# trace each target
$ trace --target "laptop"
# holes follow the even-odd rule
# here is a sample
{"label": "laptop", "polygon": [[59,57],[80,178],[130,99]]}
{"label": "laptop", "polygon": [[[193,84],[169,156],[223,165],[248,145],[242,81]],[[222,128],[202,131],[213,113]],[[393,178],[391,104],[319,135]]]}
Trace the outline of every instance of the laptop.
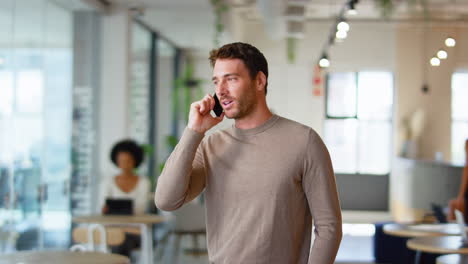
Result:
{"label": "laptop", "polygon": [[108,210],[106,213],[108,215],[132,215],[133,213],[133,200],[129,199],[116,199],[108,198],[107,200],[106,198],[106,203]]}
{"label": "laptop", "polygon": [[455,210],[455,213],[456,221],[459,227],[462,238],[462,242],[465,244],[468,244],[468,236],[466,231],[466,227],[463,213],[461,211],[457,210]]}

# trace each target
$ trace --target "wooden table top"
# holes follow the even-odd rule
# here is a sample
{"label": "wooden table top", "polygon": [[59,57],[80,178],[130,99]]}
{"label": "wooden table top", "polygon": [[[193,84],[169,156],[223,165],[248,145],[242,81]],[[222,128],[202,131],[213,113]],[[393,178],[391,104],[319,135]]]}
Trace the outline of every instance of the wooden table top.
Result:
{"label": "wooden table top", "polygon": [[385,224],[383,228],[384,233],[394,236],[403,237],[425,237],[448,236],[455,236],[460,235],[459,225],[453,223],[443,224],[395,224]]}
{"label": "wooden table top", "polygon": [[155,224],[163,222],[167,220],[164,216],[152,214],[146,214],[142,215],[99,215],[79,216],[73,217],[72,221],[76,223],[87,223],[110,224],[126,224],[130,223],[139,224],[143,223],[144,224]]}
{"label": "wooden table top", "polygon": [[60,251],[20,251],[18,252],[2,255],[0,259],[0,264],[24,263],[25,264],[48,264],[53,263],[62,264],[82,264],[86,263],[93,264],[129,264],[130,261],[127,257],[115,254],[108,254],[97,252],[82,252]]}
{"label": "wooden table top", "polygon": [[463,244],[461,236],[440,236],[438,237],[424,237],[414,238],[407,241],[407,247],[413,250],[415,250],[429,253],[442,254],[468,254],[468,244]]}

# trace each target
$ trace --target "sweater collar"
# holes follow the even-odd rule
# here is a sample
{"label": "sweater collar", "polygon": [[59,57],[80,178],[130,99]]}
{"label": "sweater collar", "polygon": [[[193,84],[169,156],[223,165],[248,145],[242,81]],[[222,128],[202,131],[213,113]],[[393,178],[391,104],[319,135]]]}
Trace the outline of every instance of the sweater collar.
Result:
{"label": "sweater collar", "polygon": [[267,121],[260,125],[254,128],[248,129],[240,129],[236,127],[235,128],[235,124],[232,125],[233,133],[236,136],[242,137],[245,136],[249,136],[257,134],[262,132],[268,129],[276,123],[276,122],[279,118],[280,117],[274,114]]}

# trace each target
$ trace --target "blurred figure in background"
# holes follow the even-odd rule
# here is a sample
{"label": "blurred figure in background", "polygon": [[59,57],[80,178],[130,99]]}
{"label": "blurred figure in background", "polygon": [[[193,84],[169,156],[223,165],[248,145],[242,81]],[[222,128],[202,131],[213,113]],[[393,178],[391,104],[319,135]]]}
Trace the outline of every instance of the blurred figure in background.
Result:
{"label": "blurred figure in background", "polygon": [[465,142],[465,166],[463,170],[463,173],[460,187],[459,192],[457,198],[453,199],[449,201],[449,212],[447,216],[447,220],[451,221],[455,220],[455,216],[454,212],[456,208],[458,210],[460,211],[464,214],[465,218],[465,220],[468,220],[467,217],[467,213],[468,211],[466,207],[467,205],[467,198],[468,192],[467,194],[468,180],[468,138]]}
{"label": "blurred figure in background", "polygon": [[[144,157],[144,152],[142,147],[132,140],[122,140],[115,144],[111,151],[110,157],[113,163],[120,169],[120,173],[112,177],[105,177],[101,186],[101,197],[100,202],[103,214],[109,213],[109,209],[106,203],[106,199],[129,199],[133,201],[133,214],[144,214],[148,204],[148,198],[150,194],[150,183],[147,177],[137,175],[135,171],[143,161]],[[124,242],[120,245],[112,248],[112,252],[124,255],[129,256],[132,249],[140,247],[141,235],[126,232],[126,237]]]}

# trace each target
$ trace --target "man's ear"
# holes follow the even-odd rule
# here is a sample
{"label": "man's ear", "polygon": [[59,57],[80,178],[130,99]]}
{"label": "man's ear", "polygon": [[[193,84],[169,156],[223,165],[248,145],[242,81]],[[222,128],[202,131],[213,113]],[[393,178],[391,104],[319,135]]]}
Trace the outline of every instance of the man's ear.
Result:
{"label": "man's ear", "polygon": [[266,81],[267,83],[266,75],[261,71],[260,70],[257,74],[256,79],[256,89],[259,91],[265,91]]}

